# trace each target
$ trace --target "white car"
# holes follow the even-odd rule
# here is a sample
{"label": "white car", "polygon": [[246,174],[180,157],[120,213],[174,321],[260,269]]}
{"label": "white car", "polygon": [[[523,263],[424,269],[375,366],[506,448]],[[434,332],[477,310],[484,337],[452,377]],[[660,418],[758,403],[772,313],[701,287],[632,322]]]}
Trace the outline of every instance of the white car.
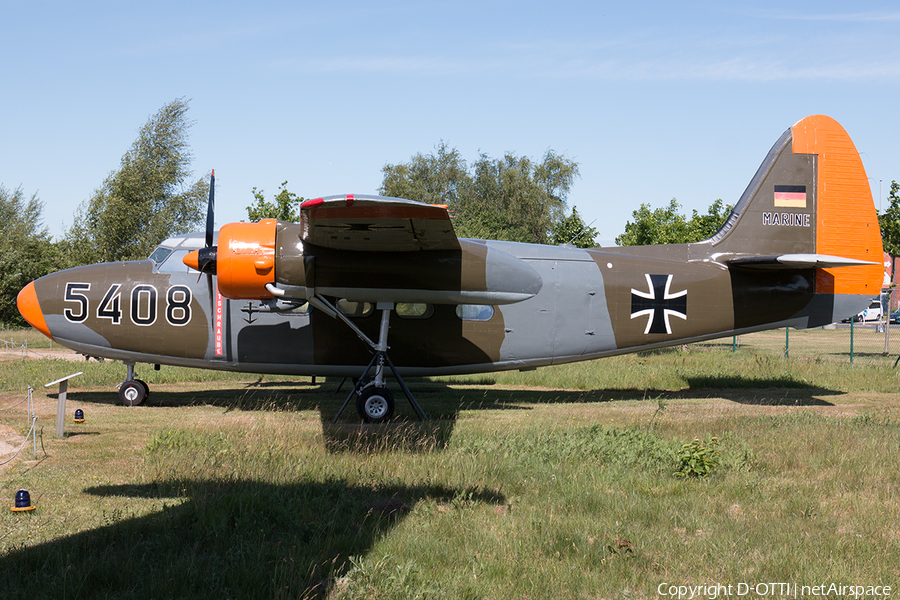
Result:
{"label": "white car", "polygon": [[855,320],[858,322],[871,321],[880,321],[883,317],[883,312],[882,305],[880,300],[873,300],[869,307],[858,314]]}

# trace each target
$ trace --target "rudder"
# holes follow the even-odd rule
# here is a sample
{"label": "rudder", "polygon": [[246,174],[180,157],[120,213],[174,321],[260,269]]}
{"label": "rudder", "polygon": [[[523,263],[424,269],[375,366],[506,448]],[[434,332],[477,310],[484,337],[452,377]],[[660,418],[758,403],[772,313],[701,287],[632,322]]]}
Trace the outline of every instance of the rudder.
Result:
{"label": "rudder", "polygon": [[717,260],[736,266],[779,268],[800,267],[816,268],[815,293],[872,298],[880,293],[882,282],[882,246],[879,226],[865,171],[854,144],[844,129],[832,118],[816,114],[800,121],[785,132],[772,148],[723,227],[708,241],[709,252]]}
{"label": "rudder", "polygon": [[815,115],[802,120],[793,127],[793,152],[818,156],[816,250],[818,254],[839,256],[872,262],[877,264],[831,269],[817,270],[816,291],[822,293],[874,296],[879,294],[883,284],[883,248],[878,220],[864,168],[858,152],[846,131],[835,120],[823,115]]}

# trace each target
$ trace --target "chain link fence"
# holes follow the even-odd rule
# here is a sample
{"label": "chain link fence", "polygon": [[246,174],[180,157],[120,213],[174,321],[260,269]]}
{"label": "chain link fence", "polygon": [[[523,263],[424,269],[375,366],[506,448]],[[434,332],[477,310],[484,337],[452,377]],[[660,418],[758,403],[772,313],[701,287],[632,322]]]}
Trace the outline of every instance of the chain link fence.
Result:
{"label": "chain link fence", "polygon": [[855,319],[822,327],[802,330],[785,328],[697,343],[700,347],[738,352],[744,349],[751,349],[758,352],[777,354],[790,358],[825,361],[876,366],[895,367],[900,360],[900,322],[891,323],[891,312],[898,299],[892,289],[884,291],[877,309],[878,299],[873,300],[873,306]]}

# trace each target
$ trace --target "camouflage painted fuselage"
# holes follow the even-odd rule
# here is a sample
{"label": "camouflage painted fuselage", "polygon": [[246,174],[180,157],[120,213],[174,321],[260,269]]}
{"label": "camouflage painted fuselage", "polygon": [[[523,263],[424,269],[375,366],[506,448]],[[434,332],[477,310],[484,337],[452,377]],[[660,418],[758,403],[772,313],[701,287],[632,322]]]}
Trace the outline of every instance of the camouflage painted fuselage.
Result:
{"label": "camouflage painted fuselage", "polygon": [[[88,266],[59,272],[37,280],[20,294],[19,308],[33,324],[43,318],[47,333],[57,341],[87,355],[137,362],[265,373],[358,376],[370,359],[370,350],[345,323],[299,302],[317,294],[332,301],[351,300],[350,320],[369,337],[377,340],[381,315],[374,303],[391,302],[389,353],[402,375],[447,374],[529,368],[786,326],[801,328],[825,325],[857,313],[880,291],[882,250],[875,212],[860,159],[843,129],[826,117],[809,117],[784,133],[758,170],[724,227],[711,239],[692,244],[583,250],[572,247],[455,239],[448,217],[429,221],[434,207],[390,199],[341,197],[307,208],[302,224],[272,222],[274,246],[256,268],[270,290],[294,303],[274,308],[268,292],[229,299],[219,294],[216,278],[187,268],[181,258],[204,244],[200,233],[167,239],[151,260]],[[382,225],[421,217],[430,229],[412,225],[416,246],[395,251],[368,247]]]}

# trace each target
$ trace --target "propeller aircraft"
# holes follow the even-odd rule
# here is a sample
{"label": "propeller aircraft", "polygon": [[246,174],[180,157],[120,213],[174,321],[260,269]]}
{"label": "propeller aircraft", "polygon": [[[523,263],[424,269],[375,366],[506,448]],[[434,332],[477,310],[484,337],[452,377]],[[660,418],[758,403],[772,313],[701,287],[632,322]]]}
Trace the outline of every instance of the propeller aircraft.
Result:
{"label": "propeller aircraft", "polygon": [[353,377],[357,382],[340,411],[353,399],[365,422],[390,420],[396,402],[385,381],[392,375],[421,419],[426,417],[402,377],[529,369],[783,327],[815,328],[858,314],[882,288],[882,242],[867,177],[853,141],[835,120],[818,114],[797,122],[776,141],[723,226],[712,238],[696,243],[635,247],[579,248],[457,238],[446,207],[393,198],[355,195],[330,196],[301,203],[299,223],[267,220],[226,224],[214,232],[214,174],[211,182],[206,231],[165,239],[147,260],[89,265],[52,273],[25,286],[16,300],[24,319],[48,337],[85,355],[123,361],[128,370],[118,395],[125,405],[140,405],[150,393],[146,384],[133,376],[136,362],[256,373]]}

